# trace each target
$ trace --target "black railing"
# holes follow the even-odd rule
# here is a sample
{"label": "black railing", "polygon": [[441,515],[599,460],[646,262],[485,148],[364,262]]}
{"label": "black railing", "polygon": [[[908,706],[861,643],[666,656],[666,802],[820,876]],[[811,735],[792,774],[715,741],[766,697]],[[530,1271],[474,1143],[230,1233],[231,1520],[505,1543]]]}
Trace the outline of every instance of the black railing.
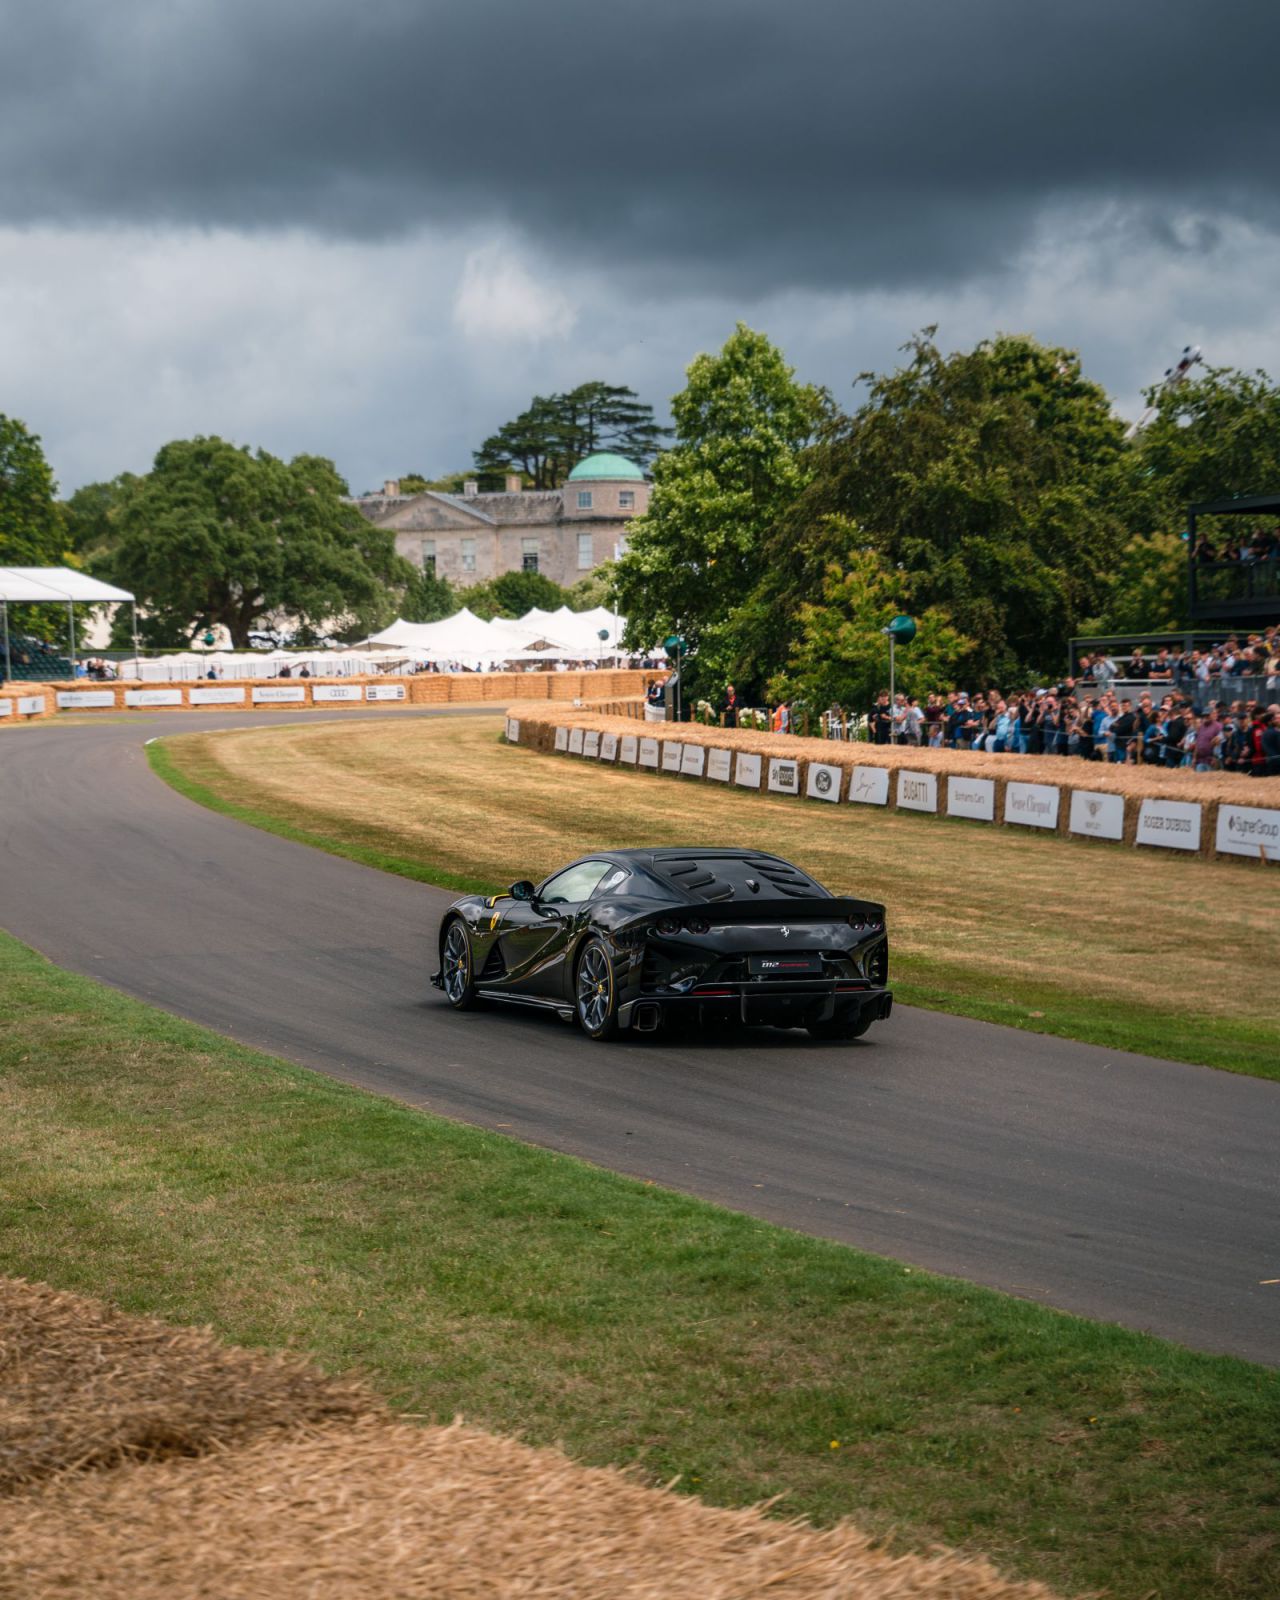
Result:
{"label": "black railing", "polygon": [[1237,615],[1241,620],[1263,616],[1270,618],[1280,616],[1280,556],[1271,556],[1263,560],[1217,561],[1192,560],[1188,571],[1192,616],[1220,616],[1226,621]]}

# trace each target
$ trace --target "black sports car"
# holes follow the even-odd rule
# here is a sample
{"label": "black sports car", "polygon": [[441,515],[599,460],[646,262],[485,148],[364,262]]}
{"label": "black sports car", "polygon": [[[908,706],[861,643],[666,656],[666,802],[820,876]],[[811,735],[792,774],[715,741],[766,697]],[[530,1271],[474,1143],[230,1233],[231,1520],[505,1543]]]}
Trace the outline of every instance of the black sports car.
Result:
{"label": "black sports car", "polygon": [[590,1037],[604,1040],[625,1029],[649,1033],[672,1019],[803,1027],[820,1039],[853,1039],[891,1011],[885,909],[879,904],[834,896],[800,869],[773,855],[744,850],[693,847],[600,852],[575,861],[537,885],[519,880],[502,896],[461,898],[446,911],[439,930],[440,969],[431,979],[457,1010],[487,999],[540,1007],[577,1021]]}

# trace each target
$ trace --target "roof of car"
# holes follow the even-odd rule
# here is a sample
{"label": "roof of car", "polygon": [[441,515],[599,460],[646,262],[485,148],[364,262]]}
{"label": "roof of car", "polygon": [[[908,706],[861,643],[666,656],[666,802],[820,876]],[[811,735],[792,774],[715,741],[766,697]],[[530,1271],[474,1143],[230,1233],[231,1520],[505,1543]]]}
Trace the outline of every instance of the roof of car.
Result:
{"label": "roof of car", "polygon": [[806,872],[772,853],[739,848],[691,846],[601,852],[606,858],[644,871],[689,901],[715,901],[738,898],[745,892],[756,893],[765,886],[780,897],[811,898],[815,893],[824,897],[829,893]]}

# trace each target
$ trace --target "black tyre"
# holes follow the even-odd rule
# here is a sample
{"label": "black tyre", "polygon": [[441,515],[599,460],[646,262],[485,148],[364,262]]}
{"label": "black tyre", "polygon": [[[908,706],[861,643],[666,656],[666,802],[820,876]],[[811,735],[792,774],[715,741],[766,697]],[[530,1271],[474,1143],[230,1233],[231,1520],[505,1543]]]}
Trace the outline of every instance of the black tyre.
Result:
{"label": "black tyre", "polygon": [[611,955],[603,940],[590,938],[580,953],[575,976],[575,1010],[580,1027],[589,1037],[599,1040],[612,1039],[617,1033],[617,991]]}
{"label": "black tyre", "polygon": [[868,1030],[875,1018],[875,1014],[869,1006],[850,1016],[834,1018],[826,1022],[810,1025],[807,1030],[813,1038],[830,1042],[850,1041],[862,1037]]}
{"label": "black tyre", "polygon": [[477,1002],[470,940],[465,925],[455,917],[449,923],[442,942],[441,959],[441,971],[445,996],[455,1010],[469,1009]]}

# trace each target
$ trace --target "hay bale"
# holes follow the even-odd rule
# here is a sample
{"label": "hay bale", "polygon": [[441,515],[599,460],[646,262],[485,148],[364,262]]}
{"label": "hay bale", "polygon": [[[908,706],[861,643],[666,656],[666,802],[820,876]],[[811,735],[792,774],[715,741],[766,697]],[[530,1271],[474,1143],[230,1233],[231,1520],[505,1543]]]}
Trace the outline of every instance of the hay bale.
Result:
{"label": "hay bale", "polygon": [[530,1447],[458,1425],[423,1429],[372,1420],[303,1439],[263,1440],[193,1461],[128,1466],[111,1472],[65,1477],[0,1507],[0,1593],[27,1600],[70,1594],[101,1600],[169,1600],[173,1594],[221,1600],[348,1600],[355,1594],[386,1600],[564,1600],[585,1595],[627,1600],[696,1596],[701,1600],[739,1600],[763,1594],[791,1600],[1053,1600],[1044,1586],[1006,1581],[986,1562],[949,1553],[892,1556],[848,1524],[824,1531],[645,1487],[616,1470],[577,1466],[558,1451]]}
{"label": "hay bale", "polygon": [[379,1404],[356,1383],[331,1380],[300,1359],[266,1355],[221,1344],[208,1330],[173,1327],[153,1318],[128,1315],[94,1300],[14,1278],[0,1278],[0,1496],[65,1469],[195,1453],[257,1436],[375,1414]]}

